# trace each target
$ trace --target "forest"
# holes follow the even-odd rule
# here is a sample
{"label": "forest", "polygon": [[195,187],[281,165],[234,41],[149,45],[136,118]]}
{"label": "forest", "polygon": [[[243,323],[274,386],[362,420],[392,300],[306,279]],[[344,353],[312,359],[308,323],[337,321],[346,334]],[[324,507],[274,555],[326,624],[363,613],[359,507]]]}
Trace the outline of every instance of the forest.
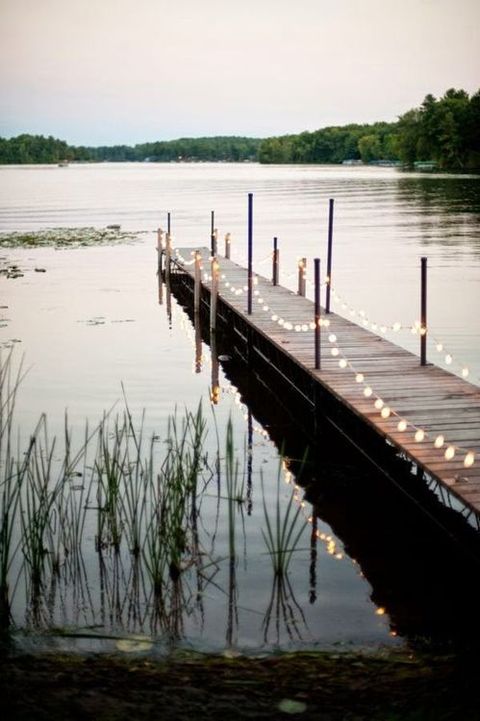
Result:
{"label": "forest", "polygon": [[449,89],[440,100],[431,95],[426,96],[421,106],[405,113],[394,123],[381,122],[368,125],[353,124],[339,127],[328,127],[316,131],[265,139],[259,148],[259,162],[264,163],[341,163],[351,161],[367,163],[398,163],[411,168],[415,163],[432,162],[438,169],[460,171],[480,169],[480,89],[471,97],[463,90]]}
{"label": "forest", "polygon": [[9,139],[0,138],[0,164],[51,163],[82,161],[80,162],[105,162],[146,161],[159,162],[182,161],[211,161],[240,162],[257,160],[260,140],[246,137],[225,137],[191,138],[138,144],[134,146],[122,145],[93,147],[77,146],[70,146],[64,141],[49,137],[30,135],[22,135]]}
{"label": "forest", "polygon": [[95,147],[71,146],[57,138],[24,134],[10,139],[0,138],[0,164],[60,163],[65,162],[115,162],[136,161],[167,162],[195,161],[234,162],[257,161],[261,163],[338,163],[351,162],[397,164],[407,167],[414,167],[416,163],[430,163],[440,170],[467,171],[480,170],[480,89],[470,97],[465,90],[449,89],[440,99],[428,94],[420,107],[409,110],[392,123],[382,122],[327,127],[314,131],[262,139],[232,136],[205,137],[143,143],[132,146],[120,145]]}

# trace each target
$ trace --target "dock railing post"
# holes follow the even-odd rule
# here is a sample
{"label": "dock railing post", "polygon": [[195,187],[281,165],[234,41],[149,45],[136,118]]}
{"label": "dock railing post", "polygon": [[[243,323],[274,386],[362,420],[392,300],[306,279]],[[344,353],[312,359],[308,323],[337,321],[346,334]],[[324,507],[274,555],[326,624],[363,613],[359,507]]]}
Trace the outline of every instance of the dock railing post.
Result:
{"label": "dock railing post", "polygon": [[219,265],[216,257],[212,257],[211,264],[211,283],[210,306],[210,331],[215,333],[216,329],[217,308],[218,294],[218,287]]}
{"label": "dock railing post", "polygon": [[194,313],[198,314],[200,310],[201,279],[201,255],[198,249],[195,253],[194,276]]}
{"label": "dock railing post", "polygon": [[216,231],[214,225],[215,212],[212,209],[211,214],[211,256],[213,257],[217,255],[217,238]]}
{"label": "dock railing post", "polygon": [[334,199],[330,199],[329,202],[328,236],[327,261],[327,274],[326,297],[325,312],[330,314],[330,300],[332,280],[332,263],[333,229],[334,201]]}
{"label": "dock railing post", "polygon": [[273,245],[272,268],[272,285],[277,287],[279,280],[279,256],[278,241],[277,237],[273,237]]}
{"label": "dock railing post", "polygon": [[157,243],[158,265],[158,275],[161,276],[163,268],[163,241],[162,243],[163,236],[163,232],[160,226],[157,230]]}
{"label": "dock railing post", "polygon": [[421,366],[427,365],[427,257],[421,257],[421,306],[420,329],[420,350]]}
{"label": "dock railing post", "polygon": [[320,258],[314,258],[314,301],[315,347],[315,369],[321,369],[321,317],[320,294],[321,283],[320,282]]}
{"label": "dock railing post", "polygon": [[231,235],[228,231],[225,236],[225,257],[226,259],[230,259],[231,244]]}
{"label": "dock railing post", "polygon": [[167,212],[167,232],[169,236],[171,233],[171,213],[169,212]]}
{"label": "dock railing post", "polygon": [[306,293],[306,270],[307,258],[301,258],[298,262],[298,295],[305,297]]}
{"label": "dock railing post", "polygon": [[247,308],[248,316],[252,314],[253,279],[253,193],[249,193],[248,196],[248,297]]}
{"label": "dock railing post", "polygon": [[170,283],[171,257],[172,249],[170,232],[166,234],[165,258],[165,281],[168,285]]}

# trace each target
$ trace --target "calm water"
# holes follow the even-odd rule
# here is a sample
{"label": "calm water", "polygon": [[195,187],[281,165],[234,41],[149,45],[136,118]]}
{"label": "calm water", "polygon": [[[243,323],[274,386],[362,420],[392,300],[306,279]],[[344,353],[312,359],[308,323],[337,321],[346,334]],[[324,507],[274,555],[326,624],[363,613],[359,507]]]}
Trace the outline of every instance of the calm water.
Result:
{"label": "calm water", "polygon": [[[335,198],[334,285],[348,307],[335,306],[337,312],[364,311],[372,321],[389,325],[399,321],[408,326],[418,318],[420,256],[429,258],[429,318],[431,331],[454,357],[453,371],[468,364],[473,383],[480,378],[480,177],[403,175],[391,169],[189,164],[107,164],[96,166],[0,168],[0,232],[119,223],[123,229],[147,231],[129,245],[65,250],[43,249],[1,250],[1,256],[23,269],[24,277],[13,280],[0,276],[1,344],[7,346],[16,340],[17,358],[23,353],[29,370],[21,388],[17,409],[18,424],[26,438],[41,412],[47,412],[51,435],[61,433],[65,408],[78,434],[86,417],[93,423],[122,396],[122,382],[133,414],[147,410],[146,430],[165,434],[166,419],[175,407],[195,409],[200,399],[208,410],[211,375],[210,348],[203,343],[200,367],[192,324],[174,298],[170,318],[157,299],[155,228],[166,225],[166,212],[171,210],[174,245],[209,245],[210,211],[215,210],[220,237],[230,231],[236,260],[245,258],[247,192],[255,193],[255,266],[258,273],[269,275],[272,236],[280,238],[282,283],[295,288],[297,257],[325,257],[328,199]],[[400,579],[398,557],[391,561],[377,547],[388,549],[388,523],[377,514],[376,543],[363,542],[373,530],[339,512],[328,506],[319,514],[317,543],[312,547],[311,523],[307,525],[290,569],[291,594],[283,611],[260,530],[264,522],[260,478],[263,474],[267,503],[275,504],[278,455],[272,419],[252,402],[252,512],[242,514],[242,548],[237,561],[233,614],[231,574],[226,563],[218,561],[218,573],[203,595],[200,611],[193,594],[184,610],[182,635],[188,642],[201,647],[299,645],[395,643],[397,631],[408,636],[411,629],[398,623],[399,606],[406,607],[415,633],[421,633],[428,603],[382,593],[381,580],[388,572]],[[159,633],[144,621],[106,604],[90,527],[86,527],[91,556],[86,559],[88,592],[80,603],[72,597],[59,599],[51,606],[48,625],[99,628],[105,632]],[[227,365],[220,369],[221,398],[215,409],[216,424],[222,430],[229,416],[234,420],[236,452],[243,458],[249,408],[241,372],[230,372]],[[227,541],[224,506],[219,510],[213,492],[202,508],[206,547],[221,558]],[[365,474],[352,460],[342,463],[331,456],[324,471],[347,486]],[[28,604],[19,590],[14,613],[19,626],[29,625]],[[415,339],[407,332],[396,335],[395,340],[416,351]],[[432,567],[437,567],[428,538],[420,541]],[[115,582],[127,599],[129,585],[121,573]],[[272,597],[278,623],[268,615]],[[292,488],[283,484],[282,497],[284,504]],[[211,526],[219,524],[213,551]],[[210,443],[214,446],[214,423],[210,421]],[[461,579],[454,577],[462,603]],[[442,363],[432,346],[430,359]],[[307,500],[303,514],[314,515]],[[444,567],[445,584],[453,582]],[[149,610],[146,596],[139,607]]]}

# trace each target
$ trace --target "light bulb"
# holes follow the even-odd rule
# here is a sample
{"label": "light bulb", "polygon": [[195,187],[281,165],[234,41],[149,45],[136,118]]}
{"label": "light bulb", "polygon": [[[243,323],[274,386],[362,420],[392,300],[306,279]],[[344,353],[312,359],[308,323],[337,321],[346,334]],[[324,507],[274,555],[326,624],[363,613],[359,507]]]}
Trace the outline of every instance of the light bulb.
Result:
{"label": "light bulb", "polygon": [[340,358],[339,364],[340,368],[344,369],[345,368],[346,368],[348,364],[347,363],[346,359],[342,358],[341,360]]}
{"label": "light bulb", "polygon": [[339,355],[339,349],[335,347],[331,349],[331,355],[335,357]]}
{"label": "light bulb", "polygon": [[365,397],[371,397],[371,396],[373,393],[372,387],[366,386],[363,392]]}
{"label": "light bulb", "polygon": [[336,342],[337,338],[337,336],[333,333],[328,336],[328,338],[329,342],[334,343]]}
{"label": "light bulb", "polygon": [[452,363],[453,359],[451,355],[449,354],[448,353],[445,357],[445,362],[448,366],[449,365]]}
{"label": "light bulb", "polygon": [[440,434],[435,439],[434,444],[435,448],[439,449],[443,447],[445,441],[444,436]]}
{"label": "light bulb", "polygon": [[395,322],[393,325],[393,329],[396,333],[397,332],[401,329],[401,324],[399,322]]}
{"label": "light bulb", "polygon": [[383,400],[379,398],[377,398],[374,403],[374,405],[377,410],[381,410],[383,408],[384,404]]}
{"label": "light bulb", "polygon": [[469,369],[466,367],[465,366],[462,370],[462,375],[465,379],[466,378],[469,376]]}
{"label": "light bulb", "polygon": [[425,437],[425,433],[423,429],[418,429],[416,432],[414,437],[416,442],[418,443],[423,441]]}
{"label": "light bulb", "polygon": [[436,346],[436,350],[439,352],[442,352],[443,348],[443,344],[442,343],[438,343]]}
{"label": "light bulb", "polygon": [[405,419],[401,419],[398,423],[397,425],[397,429],[401,432],[403,432],[406,430],[407,426],[407,422]]}
{"label": "light bulb", "polygon": [[391,415],[391,411],[389,407],[388,406],[384,406],[381,411],[381,414],[382,418],[387,419]]}
{"label": "light bulb", "polygon": [[464,466],[467,468],[473,466],[473,465],[475,461],[475,455],[473,452],[469,451],[466,455],[464,461]]}
{"label": "light bulb", "polygon": [[356,382],[358,383],[362,383],[364,380],[364,375],[361,373],[357,373],[355,377]]}
{"label": "light bulb", "polygon": [[444,454],[444,456],[446,460],[450,460],[454,458],[455,454],[455,447],[451,445],[449,446],[448,446]]}

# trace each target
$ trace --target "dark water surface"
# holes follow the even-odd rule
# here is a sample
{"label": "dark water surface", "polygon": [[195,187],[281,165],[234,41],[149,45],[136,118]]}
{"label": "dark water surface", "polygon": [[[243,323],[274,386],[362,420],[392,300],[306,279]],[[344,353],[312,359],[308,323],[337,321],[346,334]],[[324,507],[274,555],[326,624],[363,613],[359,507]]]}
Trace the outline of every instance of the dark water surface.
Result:
{"label": "dark water surface", "polygon": [[[15,570],[19,575],[13,612],[17,626],[30,629],[67,628],[102,634],[144,634],[162,643],[177,639],[200,648],[299,646],[376,646],[427,635],[442,640],[477,635],[478,594],[472,584],[479,570],[468,534],[460,543],[451,539],[451,518],[426,497],[433,519],[351,450],[347,442],[326,426],[314,446],[294,420],[293,402],[251,375],[234,359],[220,364],[220,400],[211,413],[212,361],[206,334],[201,342],[180,302],[173,295],[170,315],[158,302],[155,228],[166,225],[166,211],[171,210],[175,245],[209,245],[210,211],[215,210],[219,233],[232,233],[234,257],[244,259],[246,193],[255,192],[255,266],[258,273],[269,275],[272,236],[280,238],[282,283],[295,288],[297,257],[325,256],[328,198],[335,198],[334,286],[344,302],[333,309],[346,314],[362,311],[375,323],[411,325],[418,317],[420,256],[429,256],[429,317],[432,331],[453,357],[452,370],[457,373],[468,364],[472,383],[480,377],[480,177],[405,175],[390,169],[189,164],[107,164],[95,166],[0,168],[0,231],[120,224],[123,229],[148,231],[129,245],[64,250],[44,249],[2,249],[0,255],[23,270],[21,279],[0,278],[2,315],[0,343],[24,354],[28,373],[21,386],[15,412],[24,442],[41,413],[46,412],[51,435],[61,435],[65,409],[79,438],[86,418],[93,424],[122,396],[122,382],[134,417],[146,410],[145,432],[165,436],[168,417],[176,407],[195,409],[201,398],[208,421],[210,451],[216,449],[216,426],[223,446],[227,419],[233,419],[235,446],[250,496],[238,510],[235,573],[228,560],[228,505],[213,483],[205,493],[199,519],[200,543],[217,570],[199,596],[195,568],[185,570],[182,593],[169,599],[169,614],[153,619],[149,582],[132,583],[133,564],[128,549],[99,561],[93,517],[87,521],[82,547],[83,565],[79,577],[61,578],[38,614],[32,611],[19,551]],[[278,586],[262,533],[265,523],[260,478],[268,507],[275,508],[280,446],[291,459],[301,459],[306,445],[311,446],[297,495],[307,524],[292,559],[287,582]],[[287,507],[293,483],[284,483],[300,466],[294,462],[281,470],[283,508]],[[406,330],[394,339],[414,351],[419,342]],[[219,340],[219,355],[233,355],[226,335]],[[431,360],[443,362],[432,343]]]}

